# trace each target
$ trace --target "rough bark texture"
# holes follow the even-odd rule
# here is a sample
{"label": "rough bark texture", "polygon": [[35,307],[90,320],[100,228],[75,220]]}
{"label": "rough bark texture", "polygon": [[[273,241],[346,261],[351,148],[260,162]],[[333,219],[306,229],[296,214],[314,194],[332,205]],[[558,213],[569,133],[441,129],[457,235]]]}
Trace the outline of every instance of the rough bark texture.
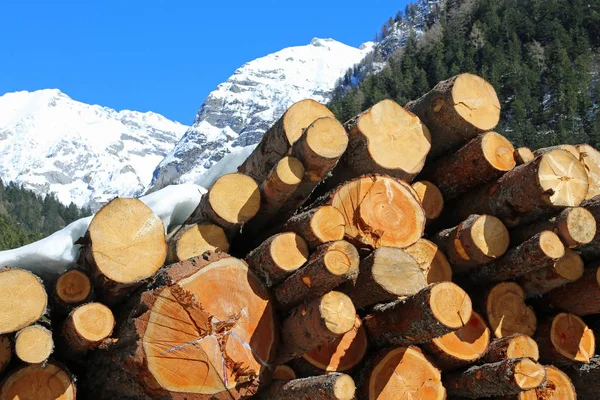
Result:
{"label": "rough bark texture", "polygon": [[535,361],[539,360],[539,350],[536,342],[530,336],[519,334],[509,336],[495,339],[489,345],[488,350],[483,359],[486,363],[493,363],[512,358],[529,358]]}
{"label": "rough bark texture", "polygon": [[[541,386],[545,383],[545,371],[542,366],[528,359],[509,359],[504,361],[478,366],[474,366],[464,371],[451,373],[444,376],[443,382],[450,396],[474,398],[511,395]],[[525,372],[532,372],[526,376]],[[526,369],[531,371],[521,371]]]}
{"label": "rough bark texture", "polygon": [[581,255],[583,259],[589,262],[595,261],[600,259],[600,195],[593,198],[585,201],[580,205],[587,210],[592,214],[596,221],[596,233],[594,237],[591,242],[585,245],[579,247],[577,250]]}
{"label": "rough bark texture", "polygon": [[584,272],[584,263],[580,256],[575,252],[569,249],[565,249],[565,255],[549,267],[538,269],[522,276],[518,280],[518,282],[524,290],[526,294],[526,298],[538,297],[555,289],[576,281],[581,278]]}
{"label": "rough bark texture", "polygon": [[326,400],[350,400],[354,398],[355,390],[354,380],[349,375],[338,373],[331,373],[333,374],[297,379],[289,381],[275,381],[259,398],[267,400],[296,400],[303,399]]}
{"label": "rough bark texture", "polygon": [[314,249],[323,244],[330,241],[340,240],[344,238],[345,230],[345,222],[343,214],[337,208],[330,206],[321,206],[295,215],[288,220],[281,229],[285,232],[294,232],[301,236],[306,242],[310,249]]}
{"label": "rough bark texture", "polygon": [[460,328],[470,319],[472,311],[471,300],[467,293],[451,282],[443,282],[423,288],[420,292],[405,299],[374,307],[373,312],[364,318],[364,323],[372,343],[377,347],[396,346],[424,343]]}
{"label": "rough bark texture", "polygon": [[600,355],[596,355],[591,359],[589,364],[583,364],[564,368],[563,371],[567,373],[576,389],[577,399],[582,400],[596,400],[600,391]]}
{"label": "rough bark texture", "polygon": [[564,150],[554,150],[537,157],[532,161],[519,166],[508,172],[498,179],[471,191],[460,197],[446,208],[453,210],[453,215],[448,215],[449,223],[466,219],[470,214],[486,214],[493,215],[501,219],[509,228],[534,221],[544,216],[554,214],[566,207],[578,206],[586,196],[588,184],[586,172],[582,164],[571,154]]}
{"label": "rough bark texture", "polygon": [[279,309],[288,310],[300,304],[321,296],[325,294],[344,282],[356,280],[359,273],[359,264],[360,260],[358,252],[353,245],[345,241],[337,241],[322,245],[312,254],[306,265],[295,272],[274,289],[274,295]]}
{"label": "rough bark texture", "polygon": [[485,320],[477,313],[473,312],[470,320],[465,326],[455,331],[438,338],[433,339],[430,343],[424,345],[424,349],[434,358],[436,365],[444,371],[449,371],[472,365],[486,353],[490,340],[490,331],[486,324]]}
{"label": "rough bark texture", "polygon": [[580,157],[580,153],[576,146],[571,145],[567,144],[560,144],[562,145],[551,146],[538,149],[534,151],[534,156],[538,156],[549,152],[558,149],[567,151],[572,154],[575,158],[579,159]]}
{"label": "rough bark texture", "polygon": [[516,165],[521,165],[526,163],[532,161],[535,157],[533,153],[529,148],[525,147],[522,147],[515,149],[514,156],[516,163]]}
{"label": "rough bark texture", "polygon": [[431,131],[432,145],[430,157],[434,159],[455,149],[479,134],[494,129],[500,118],[500,104],[495,91],[492,86],[481,78],[470,74],[461,74],[439,83],[429,92],[418,99],[408,103],[405,108],[418,116]]}
{"label": "rough bark texture", "polygon": [[440,191],[447,202],[475,187],[495,179],[515,167],[514,149],[509,140],[494,132],[488,132],[474,138],[458,150],[434,162],[425,169],[419,178],[432,182]]}
{"label": "rough bark texture", "polygon": [[264,181],[271,170],[289,151],[294,142],[301,136],[303,130],[309,126],[312,122],[321,117],[333,117],[333,113],[324,106],[313,100],[307,99],[296,103],[289,108],[284,114],[263,136],[260,142],[256,148],[238,169],[239,172],[250,176],[257,182],[260,183]]}
{"label": "rough bark texture", "polygon": [[455,227],[444,230],[433,236],[431,240],[446,254],[455,272],[466,272],[478,266],[488,263],[505,254],[509,244],[509,234],[506,228],[501,221],[494,217],[489,215],[472,215]]}
{"label": "rough bark texture", "polygon": [[273,236],[269,238],[246,256],[245,260],[248,264],[250,268],[263,282],[268,287],[273,287],[284,281],[287,277],[291,275],[307,261],[309,256],[308,248],[305,241],[298,235],[292,232],[285,232]]}
{"label": "rough bark texture", "polygon": [[593,215],[583,207],[568,207],[560,213],[547,219],[542,219],[526,226],[521,226],[511,231],[511,245],[517,245],[527,240],[536,234],[546,230],[552,231],[559,235],[565,246],[571,248],[575,248],[588,243],[592,241],[596,233],[596,221]]}
{"label": "rough bark texture", "polygon": [[499,282],[517,278],[536,270],[544,268],[552,267],[557,260],[563,256],[565,250],[559,238],[553,233],[549,231],[545,231],[540,233],[518,246],[508,251],[505,255],[498,259],[482,266],[472,271],[468,275],[461,277],[461,282],[472,287],[478,285]]}
{"label": "rough bark texture", "polygon": [[578,317],[572,314],[561,313],[554,317],[541,322],[534,337],[539,347],[540,361],[546,364],[561,366],[585,363],[589,363],[595,352],[595,338],[594,334],[584,322]]}
{"label": "rough bark texture", "polygon": [[282,345],[276,359],[276,364],[281,364],[295,358],[299,357],[323,344],[331,342],[352,329],[355,323],[356,312],[351,300],[341,292],[330,292],[325,295],[307,304],[299,306],[291,311],[289,315],[281,324],[281,331]]}
{"label": "rough bark texture", "polygon": [[586,268],[582,277],[578,280],[561,287],[553,290],[542,297],[541,302],[547,304],[557,311],[562,311],[581,316],[583,316],[600,313],[600,268],[596,264]]}
{"label": "rough bark texture", "polygon": [[[131,298],[123,310],[123,322],[116,336],[119,340],[105,352],[95,352],[87,372],[90,389],[100,400],[128,399],[227,400],[245,398],[256,393],[258,386],[268,378],[268,365],[272,362],[276,347],[275,317],[268,294],[258,279],[240,261],[227,255],[207,252],[202,256],[174,264],[159,271],[150,289]],[[219,295],[217,291],[229,294],[236,293],[236,297]],[[241,350],[250,347],[251,353]],[[221,300],[213,301],[215,295]],[[187,346],[193,342],[196,346]]]}
{"label": "rough bark texture", "polygon": [[374,251],[360,262],[358,278],[354,281],[344,285],[338,289],[350,296],[356,308],[364,308],[374,304],[395,300],[402,296],[414,295],[426,286],[426,280],[416,260],[403,250],[389,247],[380,247]]}
{"label": "rough bark texture", "polygon": [[0,338],[0,378],[5,370],[10,363],[12,359],[13,352],[11,342],[8,335],[1,335]]}

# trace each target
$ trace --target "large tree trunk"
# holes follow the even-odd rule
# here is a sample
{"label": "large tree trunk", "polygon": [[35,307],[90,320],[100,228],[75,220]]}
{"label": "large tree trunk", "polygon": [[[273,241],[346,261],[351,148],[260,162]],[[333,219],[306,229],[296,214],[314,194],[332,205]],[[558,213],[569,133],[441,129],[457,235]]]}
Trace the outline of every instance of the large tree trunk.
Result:
{"label": "large tree trunk", "polygon": [[503,282],[494,286],[482,296],[483,307],[492,331],[497,338],[501,338],[517,334],[532,336],[536,329],[537,325],[537,319],[532,307],[525,305],[525,293],[519,285],[513,282]]}
{"label": "large tree trunk", "polygon": [[229,249],[229,242],[223,229],[217,225],[209,222],[203,222],[203,223],[181,226],[174,229],[167,238],[168,248],[167,263],[174,263],[194,257],[200,256],[207,251],[227,252]]}
{"label": "large tree trunk", "polygon": [[472,312],[471,319],[461,328],[455,331],[434,339],[423,347],[433,357],[437,366],[446,371],[462,368],[473,364],[483,356],[487,351],[490,340],[490,331],[487,326],[485,321],[477,312]]}
{"label": "large tree trunk", "polygon": [[359,400],[404,399],[421,399],[442,400],[446,399],[446,390],[442,384],[440,371],[429,361],[419,348],[411,346],[393,348],[382,351],[369,360],[359,374],[359,378],[357,383]]}
{"label": "large tree trunk", "polygon": [[113,305],[121,301],[128,294],[142,285],[144,281],[154,275],[164,263],[167,255],[167,246],[163,224],[161,220],[151,209],[138,199],[122,198],[116,198],[100,209],[93,218],[84,237],[77,242],[83,245],[80,253],[78,264],[90,273],[94,282],[99,295],[106,304]]}
{"label": "large tree trunk", "polygon": [[332,291],[307,304],[299,306],[291,311],[289,316],[282,322],[281,327],[282,346],[277,355],[277,365],[298,357],[320,346],[337,339],[354,328],[356,317],[356,311],[349,297],[340,292]]}
{"label": "large tree trunk", "polygon": [[45,365],[39,364],[29,365],[21,368],[14,371],[5,379],[0,387],[0,400],[28,399],[57,400],[76,400],[76,390],[75,381],[69,372],[54,363],[49,363]]}
{"label": "large tree trunk", "polygon": [[504,225],[498,218],[488,215],[472,215],[455,227],[444,230],[438,233],[432,237],[432,241],[447,255],[454,271],[459,273],[468,271],[476,267],[490,262],[505,254],[509,245],[509,235],[508,231]]}
{"label": "large tree trunk", "polygon": [[261,198],[259,187],[255,181],[248,176],[240,173],[233,173],[224,175],[217,179],[207,193],[202,196],[200,203],[187,220],[185,224],[192,224],[202,222],[211,222],[221,227],[230,239],[234,237],[239,231],[241,226],[253,218],[258,212],[260,208]]}
{"label": "large tree trunk", "polygon": [[89,276],[83,271],[79,269],[70,269],[60,275],[55,284],[52,299],[52,312],[61,317],[65,317],[76,307],[87,302],[92,301],[93,297],[93,287]]}
{"label": "large tree trunk", "polygon": [[432,147],[430,153],[432,160],[452,151],[479,134],[489,131],[495,128],[499,121],[500,115],[500,103],[493,87],[483,79],[472,74],[464,73],[438,83],[432,90],[418,99],[410,102],[406,106],[407,110],[417,115],[430,130]]}
{"label": "large tree trunk", "polygon": [[585,269],[583,276],[578,280],[561,287],[553,290],[542,297],[541,302],[548,305],[558,311],[562,311],[574,314],[579,316],[583,316],[600,313],[600,268],[596,264]]}
{"label": "large tree trunk", "polygon": [[325,294],[344,282],[349,281],[354,281],[358,275],[360,258],[357,249],[351,244],[343,240],[325,244],[319,247],[311,256],[306,265],[295,272],[276,287],[273,293],[276,300],[277,307],[283,310],[287,310]]}
{"label": "large tree trunk", "polygon": [[371,175],[355,179],[339,187],[326,197],[327,203],[338,209],[344,215],[346,239],[360,247],[371,247],[375,248],[386,246],[404,248],[414,243],[423,235],[426,219],[423,209],[413,189],[405,181],[382,175]]}
{"label": "large tree trunk", "polygon": [[268,287],[276,286],[282,282],[289,276],[305,264],[309,257],[309,252],[306,242],[298,235],[292,232],[285,232],[270,237],[254,250],[247,255],[245,259],[251,269],[263,282]]}
{"label": "large tree trunk", "polygon": [[340,290],[348,294],[357,308],[364,308],[377,303],[392,301],[404,296],[415,294],[426,286],[426,280],[416,260],[403,250],[390,247],[380,247],[374,251],[360,262],[358,278],[355,282],[350,282],[340,287]]}
{"label": "large tree trunk", "polygon": [[444,206],[444,199],[441,192],[439,190],[433,183],[426,181],[413,182],[411,186],[417,194],[417,197],[423,208],[428,223],[438,218],[442,213]]}
{"label": "large tree trunk", "polygon": [[420,292],[405,299],[374,307],[373,312],[363,319],[371,342],[378,347],[426,343],[437,337],[444,335],[460,328],[470,320],[472,309],[471,300],[468,294],[452,282],[442,282],[424,288]]}
{"label": "large tree trunk", "polygon": [[115,325],[115,320],[113,314],[109,308],[100,303],[88,303],[78,307],[67,317],[62,328],[61,334],[68,347],[68,352],[74,355],[83,356],[89,351],[94,350],[107,340],[112,333]]}
{"label": "large tree trunk", "polygon": [[518,358],[529,358],[535,361],[539,361],[539,350],[537,344],[530,336],[519,334],[515,334],[513,335],[496,339],[491,342],[483,359],[487,363],[493,363],[507,359]]}
{"label": "large tree trunk", "polygon": [[564,369],[570,378],[576,390],[578,400],[597,400],[600,389],[600,355],[596,355],[591,359],[589,364],[583,364],[571,366]]}
{"label": "large tree trunk", "polygon": [[353,379],[348,375],[340,373],[333,373],[328,375],[316,376],[288,381],[276,381],[259,397],[264,400],[297,400],[301,399],[322,400],[350,400],[354,399],[355,391],[355,384]]}
{"label": "large tree trunk", "polygon": [[260,142],[256,148],[238,169],[238,171],[251,177],[258,183],[262,183],[267,177],[272,168],[285,156],[289,153],[291,147],[301,136],[304,130],[317,119],[323,117],[334,117],[333,113],[325,106],[313,100],[307,99],[293,104],[284,114],[263,136]]}
{"label": "large tree trunk", "polygon": [[536,234],[546,230],[552,231],[559,235],[565,246],[571,248],[575,248],[591,242],[596,233],[596,221],[593,215],[589,211],[582,207],[568,207],[560,213],[548,219],[543,219],[528,225],[519,227],[511,231],[511,244],[517,245],[527,240]]}
{"label": "large tree trunk", "polygon": [[345,234],[345,222],[343,214],[337,208],[330,206],[322,206],[295,215],[286,222],[281,230],[284,232],[288,231],[297,233],[305,240],[309,248],[313,250],[324,243],[343,239]]}
{"label": "large tree trunk", "polygon": [[593,331],[578,317],[572,314],[562,313],[541,323],[535,335],[536,342],[538,343],[541,361],[547,364],[551,364],[559,366],[581,363],[589,363],[595,352],[595,337]]}
{"label": "large tree trunk", "polygon": [[17,332],[15,339],[15,354],[22,362],[33,364],[38,364],[45,363],[53,352],[54,348],[54,343],[51,331],[42,325],[34,324],[36,325],[31,325]]}
{"label": "large tree trunk", "polygon": [[508,172],[497,180],[469,192],[457,199],[447,208],[453,210],[453,215],[448,217],[453,221],[463,220],[472,214],[489,214],[500,218],[508,227],[512,227],[534,221],[540,218],[557,212],[566,207],[578,206],[584,199],[587,193],[588,185],[587,174],[584,167],[573,155],[566,151],[558,149],[539,156],[530,162],[519,166]]}
{"label": "large tree trunk", "polygon": [[586,200],[588,200],[600,195],[600,152],[590,145],[585,144],[576,146],[580,154],[579,158],[586,168],[588,176],[588,181],[589,185]]}
{"label": "large tree trunk", "polygon": [[473,139],[457,151],[449,154],[428,166],[419,177],[431,182],[437,186],[446,201],[453,199],[473,188],[497,178],[515,167],[514,148],[509,140],[495,132],[487,132]]}
{"label": "large tree trunk", "polygon": [[444,253],[433,243],[425,239],[419,239],[416,243],[406,248],[404,251],[416,260],[424,275],[427,284],[429,284],[446,281],[452,281],[452,269]]}
{"label": "large tree trunk", "polygon": [[38,277],[26,270],[5,267],[0,269],[0,335],[18,331],[26,327],[40,319],[46,312],[48,302],[48,298],[42,282]]}
{"label": "large tree trunk", "polygon": [[580,256],[572,250],[566,249],[563,257],[558,260],[551,266],[530,272],[520,277],[518,282],[524,290],[526,294],[526,298],[539,297],[557,288],[578,280],[583,276],[584,270],[584,263]]}
{"label": "large tree trunk", "polygon": [[105,352],[96,352],[88,371],[89,388],[101,399],[127,398],[133,400],[150,399],[227,400],[245,398],[254,394],[259,386],[267,377],[268,366],[273,361],[277,335],[274,310],[268,293],[259,280],[246,266],[244,262],[227,255],[208,252],[202,256],[171,265],[159,273],[150,289],[131,298],[126,309],[122,325],[117,334],[118,341]]}
{"label": "large tree trunk", "polygon": [[546,373],[543,366],[530,359],[523,358],[521,359],[510,359],[480,366],[474,366],[465,371],[451,373],[444,376],[443,383],[451,396],[471,398],[475,398],[510,395],[540,387],[546,382]]}

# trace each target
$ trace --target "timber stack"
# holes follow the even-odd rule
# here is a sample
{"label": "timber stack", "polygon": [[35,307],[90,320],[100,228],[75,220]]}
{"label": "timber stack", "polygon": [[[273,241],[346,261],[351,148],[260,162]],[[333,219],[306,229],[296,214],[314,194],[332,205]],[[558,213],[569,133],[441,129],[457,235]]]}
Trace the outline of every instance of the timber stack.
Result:
{"label": "timber stack", "polygon": [[0,271],[0,400],[29,399],[169,400],[306,399],[352,400],[501,398],[506,399],[595,399],[600,391],[600,357],[596,349],[600,309],[600,153],[588,145],[564,145],[541,149],[517,148],[495,129],[500,119],[500,103],[492,86],[477,75],[461,74],[438,84],[429,92],[402,107],[390,99],[381,101],[349,121],[338,121],[328,108],[310,99],[293,104],[265,135],[237,172],[219,177],[184,223],[167,231],[161,220],[141,200],[116,198],[95,214],[80,244],[79,262],[52,282],[43,282],[27,270],[7,267]]}

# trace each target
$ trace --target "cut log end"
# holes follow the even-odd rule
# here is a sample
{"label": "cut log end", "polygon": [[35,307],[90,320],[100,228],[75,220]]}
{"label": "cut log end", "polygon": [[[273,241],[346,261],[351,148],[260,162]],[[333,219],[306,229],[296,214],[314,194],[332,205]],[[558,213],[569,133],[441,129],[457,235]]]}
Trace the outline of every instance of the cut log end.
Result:
{"label": "cut log end", "polygon": [[82,271],[76,269],[72,269],[62,274],[57,280],[55,287],[56,296],[60,302],[69,305],[78,305],[89,297],[92,289],[90,278]]}
{"label": "cut log end", "polygon": [[[342,335],[351,330],[355,323],[355,311],[354,306],[350,298],[341,292],[333,291],[324,295],[320,300],[319,309],[321,318],[328,330],[334,334],[338,335]],[[352,314],[347,311],[352,309]]]}
{"label": "cut log end", "polygon": [[539,387],[546,380],[546,374],[543,366],[532,360],[526,358],[519,361],[514,367],[514,378],[517,386],[523,390],[530,390]]}
{"label": "cut log end", "polygon": [[116,198],[102,208],[94,217],[89,226],[88,232],[91,244],[91,255],[99,273],[112,281],[125,284],[138,282],[151,276],[164,264],[167,253],[167,245],[162,221],[150,208],[138,199],[128,198]]}
{"label": "cut log end", "polygon": [[[466,73],[458,76],[454,84],[452,91],[452,99],[454,103],[454,108],[461,117],[475,127],[482,131],[488,131],[493,129],[498,124],[500,117],[500,103],[494,88],[486,81],[481,77],[471,74]],[[434,111],[441,109],[441,105],[437,106],[434,104]]]}
{"label": "cut log end", "polygon": [[283,118],[283,127],[289,143],[291,145],[297,141],[301,137],[304,130],[305,129],[316,120],[323,117],[334,117],[333,113],[325,106],[316,101],[310,99],[306,99],[293,104],[286,112]]}
{"label": "cut log end", "polygon": [[283,183],[290,186],[297,185],[301,182],[305,170],[303,165],[297,158],[291,157],[284,157],[278,163],[275,171],[279,180]]}
{"label": "cut log end", "polygon": [[19,269],[12,269],[8,269],[0,270],[0,316],[0,334],[15,332],[33,323],[42,317],[46,310],[48,298],[45,290],[39,278],[27,271]]}
{"label": "cut log end", "polygon": [[76,390],[74,381],[69,374],[59,367],[54,364],[49,364],[45,366],[39,365],[29,365],[14,372],[5,380],[0,389],[0,400],[26,399],[47,400],[75,400],[76,396]]}
{"label": "cut log end", "polygon": [[473,363],[484,355],[490,342],[490,331],[487,326],[485,321],[478,313],[473,312],[470,319],[466,325],[456,331],[447,334],[441,337],[433,339],[432,343],[437,352],[441,353],[440,364],[444,366],[444,361],[449,358],[464,363]]}
{"label": "cut log end", "polygon": [[530,336],[522,335],[516,335],[512,338],[511,338],[507,347],[506,354],[506,358],[529,358],[536,361],[539,360],[539,350],[536,342]]}
{"label": "cut log end", "polygon": [[100,341],[108,337],[112,332],[115,322],[113,314],[109,308],[100,303],[89,303],[77,308],[73,313],[73,321],[78,332],[81,336],[89,341],[94,342]]}
{"label": "cut log end", "polygon": [[275,368],[275,369],[273,373],[273,380],[280,380],[287,381],[292,380],[297,378],[297,376],[294,370],[290,367],[286,365],[280,365]]}
{"label": "cut log end", "polygon": [[348,145],[348,135],[343,127],[337,119],[328,117],[323,117],[314,121],[306,131],[306,139],[308,147],[319,157],[327,159],[338,159],[345,151]]}
{"label": "cut log end", "polygon": [[567,151],[559,149],[541,155],[542,159],[539,164],[538,177],[539,182],[543,190],[547,193],[544,199],[548,205],[570,207],[578,206],[586,197],[588,189],[588,177],[584,167],[577,158]]}
{"label": "cut log end", "polygon": [[354,246],[347,241],[341,240],[332,243],[327,250],[323,258],[325,266],[329,272],[330,272],[334,275],[344,275],[353,270],[358,270],[360,260],[358,252]]}
{"label": "cut log end", "polygon": [[547,382],[544,386],[524,392],[520,393],[518,399],[521,400],[536,400],[540,399],[547,400],[576,400],[577,396],[576,391],[570,379],[564,372],[553,366],[544,366]]}
{"label": "cut log end", "polygon": [[349,375],[343,374],[335,381],[333,389],[334,399],[339,400],[350,400],[354,399],[355,393],[355,384],[353,379]]}
{"label": "cut log end", "polygon": [[442,385],[440,371],[432,365],[417,347],[402,347],[387,351],[383,356],[374,366],[368,377],[367,391],[369,400],[386,399],[421,399],[442,400],[446,398],[446,391]]}
{"label": "cut log end", "polygon": [[442,282],[436,284],[431,290],[429,300],[432,313],[439,323],[451,329],[458,329],[464,326],[470,320],[472,311],[472,306],[471,299],[465,291],[455,284],[451,282]]}
{"label": "cut log end", "polygon": [[551,327],[550,338],[555,350],[569,360],[577,362],[588,363],[595,352],[595,337],[593,331],[578,317],[572,314],[562,313],[553,318]]}
{"label": "cut log end", "polygon": [[303,355],[304,360],[320,370],[328,372],[342,372],[350,370],[359,364],[365,356],[367,349],[367,336],[361,321],[357,315],[354,327],[339,338],[329,343],[322,345],[315,349]]}
{"label": "cut log end", "polygon": [[514,155],[515,160],[517,165],[521,165],[526,163],[532,161],[535,157],[533,153],[529,148],[525,147],[520,147],[515,150]]}
{"label": "cut log end", "polygon": [[554,271],[563,278],[568,281],[575,281],[579,279],[583,276],[585,267],[582,259],[580,255],[574,251],[566,249],[564,256],[557,261],[554,265]]}
{"label": "cut log end", "polygon": [[589,182],[588,192],[586,196],[586,200],[591,199],[600,194],[600,153],[592,146],[583,144],[576,147],[580,154],[579,157],[580,161],[585,165],[588,176],[588,184]]}
{"label": "cut log end", "polygon": [[325,243],[330,241],[334,241],[343,239],[345,232],[345,223],[344,216],[337,208],[330,206],[323,206],[318,209],[313,216],[310,222],[310,227],[312,231],[321,243]]}
{"label": "cut log end", "polygon": [[575,207],[564,211],[558,219],[557,224],[557,231],[565,243],[566,246],[571,247],[575,247],[590,243],[594,238],[596,234],[596,221],[591,212],[584,208],[580,207]]}
{"label": "cut log end", "polygon": [[288,232],[277,235],[274,239],[270,247],[270,251],[271,257],[277,266],[281,269],[285,271],[291,272],[296,270],[307,262],[309,255],[309,251],[306,242],[297,234],[291,232]]}
{"label": "cut log end", "polygon": [[176,243],[170,243],[169,252],[169,262],[177,262],[191,258],[202,254],[207,251],[226,252],[229,250],[229,243],[225,233],[222,228],[212,223],[205,222],[182,228],[186,230],[176,239]]}
{"label": "cut log end", "polygon": [[388,177],[376,175],[377,176],[362,177],[347,183],[337,190],[333,196],[332,203],[344,216],[346,236],[351,240],[375,248],[385,246],[404,248],[416,242],[423,234],[426,219],[422,206],[416,198],[411,187],[402,181]]}
{"label": "cut log end", "polygon": [[482,148],[485,158],[492,167],[499,171],[508,171],[514,168],[516,164],[514,155],[515,151],[511,142],[503,136],[493,132],[489,132],[484,135],[482,142]]}
{"label": "cut log end", "polygon": [[428,181],[420,181],[412,184],[412,188],[414,189],[423,208],[427,219],[432,220],[438,218],[442,212],[444,207],[444,201],[443,196],[439,189],[432,183]]}
{"label": "cut log end", "polygon": [[553,232],[549,231],[545,231],[540,234],[539,239],[539,248],[543,251],[545,255],[552,259],[559,259],[565,255],[565,248],[562,242],[558,236]]}
{"label": "cut log end", "polygon": [[216,181],[208,193],[210,205],[219,218],[233,224],[240,224],[248,221],[256,215],[260,207],[260,192],[257,184],[251,177],[238,173],[223,175]]}
{"label": "cut log end", "polygon": [[475,246],[483,255],[492,259],[502,256],[508,249],[510,241],[510,235],[505,225],[496,217],[488,215],[481,215],[474,223],[470,231],[471,239]]}
{"label": "cut log end", "polygon": [[522,288],[518,284],[511,282],[505,282],[494,286],[487,296],[486,305],[486,312],[490,326],[496,337],[500,338],[518,333],[530,336],[535,332],[537,325],[537,320],[534,312],[532,308],[527,306],[524,301],[525,294]]}
{"label": "cut log end", "polygon": [[425,239],[419,239],[416,243],[406,248],[405,251],[416,260],[425,276],[427,284],[452,280],[452,269],[444,253],[433,243]]}
{"label": "cut log end", "polygon": [[15,338],[15,353],[19,359],[27,363],[34,364],[38,364],[47,360],[53,352],[54,346],[54,342],[52,336],[52,332],[40,325],[32,325],[19,331]]}

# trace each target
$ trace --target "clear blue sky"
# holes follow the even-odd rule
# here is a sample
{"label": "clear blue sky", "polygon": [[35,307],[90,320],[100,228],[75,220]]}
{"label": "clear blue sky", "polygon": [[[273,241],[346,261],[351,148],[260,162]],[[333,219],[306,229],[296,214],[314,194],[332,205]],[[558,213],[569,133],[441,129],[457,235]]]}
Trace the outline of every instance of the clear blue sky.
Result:
{"label": "clear blue sky", "polygon": [[330,37],[350,45],[357,46],[372,39],[387,19],[405,6],[407,0],[355,1],[326,0],[234,1],[204,0],[188,1],[90,0],[54,1],[0,0],[0,94],[13,91],[58,88],[77,100],[119,109],[151,110],[186,124],[191,124],[197,110],[207,94],[245,62],[289,46],[308,44],[313,37]]}

